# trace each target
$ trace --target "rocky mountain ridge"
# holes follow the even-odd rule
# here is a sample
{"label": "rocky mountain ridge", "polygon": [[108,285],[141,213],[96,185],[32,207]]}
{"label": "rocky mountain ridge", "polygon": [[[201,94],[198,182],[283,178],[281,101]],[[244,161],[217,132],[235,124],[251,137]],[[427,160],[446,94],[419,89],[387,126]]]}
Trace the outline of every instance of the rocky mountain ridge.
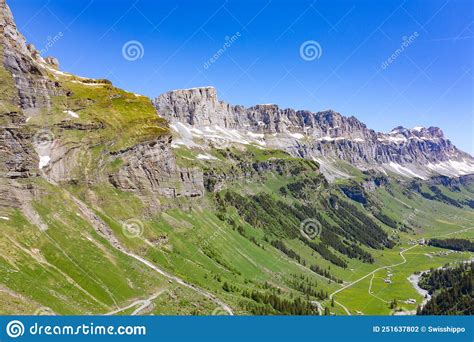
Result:
{"label": "rocky mountain ridge", "polygon": [[[157,116],[155,111],[148,99],[114,88],[109,81],[88,79],[59,71],[59,63],[55,57],[42,57],[33,45],[26,43],[26,39],[18,30],[10,9],[4,0],[0,0],[0,29],[2,36],[0,47],[2,87],[0,94],[0,193],[9,195],[4,206],[18,206],[21,197],[27,198],[30,191],[19,188],[16,197],[11,189],[20,186],[14,180],[20,178],[27,179],[42,176],[53,184],[86,182],[90,184],[109,183],[120,189],[141,193],[154,193],[167,197],[199,197],[204,193],[202,173],[190,168],[179,168],[176,164],[170,142],[171,138],[165,121]],[[139,119],[133,117],[127,118],[128,106],[139,108]],[[122,131],[126,127],[139,137],[128,136],[122,137],[113,132]],[[110,149],[122,138],[119,149]],[[94,150],[98,146],[106,147],[98,154]],[[114,164],[121,165],[116,170],[109,165]],[[96,142],[91,140],[90,136],[97,136]]]}
{"label": "rocky mountain ridge", "polygon": [[[345,175],[328,161],[350,160],[355,165],[379,165],[373,157],[395,160],[389,149],[398,144],[408,150],[411,143],[437,145],[458,154],[437,128],[407,130],[401,127],[385,135],[373,132],[355,118],[329,111],[318,113],[277,108],[274,104],[246,108],[218,102],[215,90],[184,90],[165,95],[153,105],[149,98],[116,88],[110,81],[89,79],[60,71],[56,58],[41,56],[18,31],[8,6],[0,0],[0,142],[0,314],[113,315],[117,314],[172,315],[229,314],[283,315],[344,314],[393,314],[388,293],[385,308],[376,303],[370,308],[346,303],[339,291],[351,291],[346,285],[366,272],[374,273],[381,264],[390,264],[400,248],[409,248],[409,241],[438,233],[463,231],[474,218],[472,175],[456,178],[442,177],[406,182],[372,171],[363,173],[344,163],[353,178],[332,184],[320,173]],[[470,258],[468,254],[423,258],[430,266],[418,264],[420,270]],[[400,304],[408,298],[423,299],[406,286]],[[444,163],[459,163],[458,171],[466,166],[461,157]],[[441,149],[439,158],[431,152],[426,158],[441,159],[448,153]],[[378,152],[386,139],[389,151]],[[399,273],[396,279],[405,279],[409,274]],[[360,296],[360,290],[347,295]],[[418,147],[412,154],[422,153]]]}
{"label": "rocky mountain ridge", "polygon": [[353,116],[346,117],[334,111],[330,110],[315,113],[305,110],[283,109],[274,104],[258,105],[248,108],[228,104],[218,99],[216,90],[212,87],[205,87],[171,91],[157,97],[154,101],[158,113],[173,123],[179,123],[181,127],[174,126],[181,136],[189,134],[193,137],[206,138],[206,135],[216,142],[227,140],[224,135],[221,140],[213,134],[213,130],[227,130],[227,135],[238,134],[259,145],[286,150],[295,156],[322,161],[342,159],[362,169],[378,168],[409,176],[427,177],[431,172],[456,176],[474,172],[474,159],[468,154],[456,148],[444,135],[441,129],[436,127],[416,127],[412,129],[397,127],[388,133],[375,132]]}

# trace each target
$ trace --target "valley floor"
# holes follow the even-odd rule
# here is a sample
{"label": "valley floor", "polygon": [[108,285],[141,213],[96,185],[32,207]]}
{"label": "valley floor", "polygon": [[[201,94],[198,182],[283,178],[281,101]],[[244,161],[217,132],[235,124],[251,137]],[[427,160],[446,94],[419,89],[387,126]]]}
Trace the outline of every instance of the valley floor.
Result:
{"label": "valley floor", "polygon": [[[468,252],[452,252],[424,245],[415,244],[399,247],[400,260],[395,263],[378,267],[330,294],[330,298],[335,298],[334,302],[342,309],[342,313],[349,315],[357,314],[362,315],[397,314],[415,314],[418,305],[422,305],[426,302],[425,298],[409,279],[411,275],[431,269],[435,269],[447,264],[454,264],[474,259],[474,253]],[[474,226],[435,236],[429,235],[425,238],[437,238],[462,234],[474,236],[473,232]],[[389,306],[393,299],[397,299],[399,306],[397,311],[392,310]],[[423,235],[418,238],[423,239]]]}

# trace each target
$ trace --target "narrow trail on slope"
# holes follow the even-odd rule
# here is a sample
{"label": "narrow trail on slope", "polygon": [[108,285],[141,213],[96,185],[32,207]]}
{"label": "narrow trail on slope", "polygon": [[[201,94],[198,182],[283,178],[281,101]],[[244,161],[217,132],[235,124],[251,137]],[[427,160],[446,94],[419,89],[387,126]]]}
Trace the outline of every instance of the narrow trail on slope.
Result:
{"label": "narrow trail on slope", "polygon": [[317,307],[319,317],[320,316],[322,316],[324,311],[324,309],[322,305],[319,301],[313,301],[310,303],[314,303]]}
{"label": "narrow trail on slope", "polygon": [[375,273],[371,275],[373,276],[372,277],[369,284],[368,293],[372,296],[382,301],[382,302],[389,303],[390,303],[390,302],[383,299],[379,297],[373,293],[372,292],[372,287],[373,281],[375,277]]}
{"label": "narrow trail on slope", "polygon": [[[113,232],[103,220],[99,217],[84,203],[73,195],[68,193],[72,200],[74,201],[78,208],[87,220],[91,223],[92,227],[112,245],[117,250],[126,255],[135,259],[165,277],[176,282],[177,283],[190,289],[209,299],[221,307],[226,312],[230,315],[234,315],[232,309],[226,304],[211,293],[204,290],[193,284],[191,284],[180,278],[167,272],[144,258],[129,251],[123,246],[115,236]],[[139,302],[143,304],[143,301]]]}
{"label": "narrow trail on slope", "polygon": [[464,226],[465,228],[461,230],[444,234],[442,234],[437,236],[431,237],[426,238],[428,239],[432,239],[437,238],[450,236],[455,234],[468,231],[474,229],[474,227],[471,227],[467,228]]}
{"label": "narrow trail on slope", "polygon": [[131,315],[137,315],[142,311],[148,307],[152,302],[154,300],[164,293],[169,292],[166,290],[162,290],[145,299],[137,300],[131,303],[126,306],[119,308],[105,314],[106,316],[115,315],[118,313],[122,312],[135,307],[139,305],[139,307],[132,312]]}

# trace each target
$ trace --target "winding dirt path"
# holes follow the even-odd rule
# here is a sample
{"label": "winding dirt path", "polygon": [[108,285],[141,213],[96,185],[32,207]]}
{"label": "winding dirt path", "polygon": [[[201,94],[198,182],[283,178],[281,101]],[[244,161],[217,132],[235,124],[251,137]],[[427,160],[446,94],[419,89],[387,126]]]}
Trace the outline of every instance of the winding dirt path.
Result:
{"label": "winding dirt path", "polygon": [[[148,260],[127,250],[118,240],[108,225],[99,217],[84,203],[73,195],[69,193],[72,199],[75,203],[80,211],[98,233],[102,236],[116,249],[122,253],[137,260],[161,275],[175,282],[192,290],[214,302],[230,315],[233,315],[233,309],[214,295],[207,291],[176,276],[171,274],[157,266]],[[144,302],[143,300],[141,301],[137,301],[134,306]],[[126,307],[131,309],[132,306]],[[124,310],[122,308],[119,312]]]}
{"label": "winding dirt path", "polygon": [[372,292],[372,286],[375,275],[375,272],[372,276],[372,277],[369,284],[368,293],[372,296],[382,301],[382,302],[389,303],[389,301],[387,301],[379,297],[373,293]]}
{"label": "winding dirt path", "polygon": [[135,307],[139,305],[139,307],[132,312],[131,315],[137,315],[142,311],[148,307],[152,302],[162,294],[167,292],[167,290],[161,290],[150,297],[146,299],[138,300],[135,301],[126,306],[117,309],[107,313],[106,316],[115,315],[118,313],[122,312]]}

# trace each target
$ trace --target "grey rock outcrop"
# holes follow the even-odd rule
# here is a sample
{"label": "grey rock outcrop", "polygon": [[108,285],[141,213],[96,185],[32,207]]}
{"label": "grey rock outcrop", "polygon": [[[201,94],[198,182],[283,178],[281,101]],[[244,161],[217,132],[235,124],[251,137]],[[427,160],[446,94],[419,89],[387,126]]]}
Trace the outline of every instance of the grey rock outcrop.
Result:
{"label": "grey rock outcrop", "polygon": [[9,179],[30,177],[38,175],[38,158],[31,144],[32,134],[25,126],[24,117],[18,113],[12,112],[7,113],[1,113],[2,124],[0,128],[0,177],[11,178]]}
{"label": "grey rock outcrop", "polygon": [[380,164],[411,164],[422,165],[454,161],[468,162],[470,167],[474,167],[474,160],[470,155],[457,149],[444,135],[441,129],[436,127],[407,129],[402,127],[397,127],[389,133],[378,133],[368,127],[353,116],[347,117],[330,110],[315,113],[305,110],[282,109],[273,104],[255,106],[248,108],[241,106],[234,106],[218,100],[216,90],[210,87],[170,91],[154,99],[154,104],[159,114],[172,122],[178,122],[197,127],[217,125],[223,128],[236,130],[244,134],[264,134],[266,146],[283,149],[295,156],[306,158],[319,158],[341,159],[363,169],[370,168]]}
{"label": "grey rock outcrop", "polygon": [[44,59],[47,64],[55,69],[59,70],[59,62],[57,58],[50,56]]}
{"label": "grey rock outcrop", "polygon": [[60,89],[58,84],[48,78],[38,63],[45,63],[39,53],[32,44],[27,45],[24,37],[18,30],[9,7],[6,5],[5,0],[0,0],[0,31],[2,32],[3,64],[5,68],[13,75],[15,85],[18,90],[18,104],[24,111],[28,115],[35,115],[43,108],[48,108],[50,105],[50,97],[60,93]]}
{"label": "grey rock outcrop", "polygon": [[0,31],[2,37],[0,43],[1,82],[0,91],[0,177],[11,178],[22,178],[34,176],[38,174],[38,158],[31,144],[33,134],[26,126],[26,118],[20,106],[24,93],[16,86],[23,84],[24,80],[18,73],[13,73],[14,70],[18,71],[20,67],[19,63],[23,58],[28,59],[29,52],[24,37],[18,33],[10,11],[4,0],[0,0]]}
{"label": "grey rock outcrop", "polygon": [[[103,151],[100,163],[103,167],[91,169],[87,163],[90,157],[90,145],[62,139],[66,131],[77,130],[99,131],[104,128],[102,123],[94,124],[69,123],[65,121],[55,125],[54,135],[49,131],[50,142],[41,148],[37,141],[41,128],[27,123],[28,119],[37,115],[48,115],[52,104],[50,98],[68,94],[67,89],[62,87],[61,77],[71,77],[58,71],[59,63],[55,57],[43,58],[33,45],[27,45],[25,38],[18,30],[9,7],[4,0],[0,0],[0,30],[2,34],[0,50],[1,63],[0,72],[5,90],[0,91],[0,193],[8,193],[13,187],[14,179],[43,176],[53,184],[58,185],[64,182],[85,182],[89,185],[109,181],[119,189],[146,194],[153,193],[167,197],[200,197],[204,192],[203,172],[190,168],[178,168],[171,150],[171,135],[166,135],[128,148],[122,151],[113,153]],[[121,168],[112,171],[106,166],[118,158],[122,160]],[[42,157],[46,160],[39,170]],[[12,198],[8,203],[19,203]]]}
{"label": "grey rock outcrop", "polygon": [[137,191],[141,193],[157,193],[166,197],[201,197],[204,193],[204,185],[202,172],[196,169],[184,168],[178,168],[170,147],[171,142],[169,136],[148,143],[137,145],[130,149],[117,153],[112,157],[121,159],[122,165],[119,170],[109,176],[111,183],[116,187],[128,191]]}

